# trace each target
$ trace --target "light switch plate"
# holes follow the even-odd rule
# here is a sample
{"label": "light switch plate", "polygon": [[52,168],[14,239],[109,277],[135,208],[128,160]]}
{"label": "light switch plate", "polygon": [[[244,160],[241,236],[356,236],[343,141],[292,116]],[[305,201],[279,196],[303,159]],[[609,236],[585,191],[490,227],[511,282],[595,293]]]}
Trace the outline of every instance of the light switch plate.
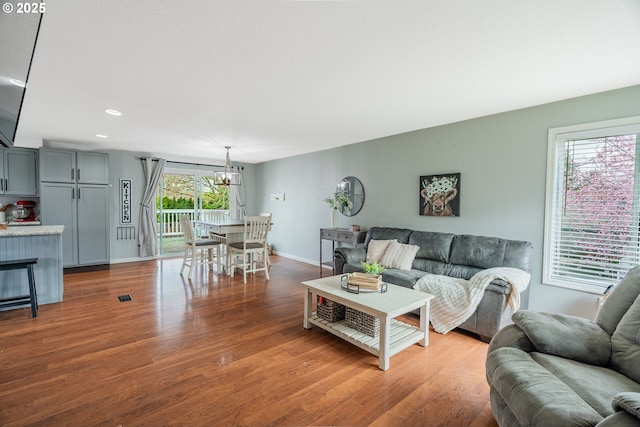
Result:
{"label": "light switch plate", "polygon": [[285,199],[285,194],[283,193],[271,193],[270,198],[271,201],[284,201]]}

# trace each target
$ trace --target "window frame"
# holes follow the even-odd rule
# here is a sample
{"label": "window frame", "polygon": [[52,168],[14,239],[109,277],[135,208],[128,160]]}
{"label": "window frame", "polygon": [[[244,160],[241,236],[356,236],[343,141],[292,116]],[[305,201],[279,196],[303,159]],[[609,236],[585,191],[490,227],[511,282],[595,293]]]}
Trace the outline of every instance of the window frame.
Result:
{"label": "window frame", "polygon": [[[557,145],[568,139],[586,139],[621,134],[640,133],[640,116],[623,118],[552,128],[548,129],[547,164],[545,198],[544,234],[543,247],[543,261],[542,284],[578,290],[590,293],[602,294],[607,285],[584,284],[569,280],[562,280],[553,278],[551,272],[553,251],[552,247],[556,241],[552,238],[554,227],[553,217],[556,210],[555,202],[556,198],[555,194],[557,179],[563,179],[558,173]],[[636,159],[636,163],[640,162],[640,159]],[[640,144],[640,140],[635,143]]]}

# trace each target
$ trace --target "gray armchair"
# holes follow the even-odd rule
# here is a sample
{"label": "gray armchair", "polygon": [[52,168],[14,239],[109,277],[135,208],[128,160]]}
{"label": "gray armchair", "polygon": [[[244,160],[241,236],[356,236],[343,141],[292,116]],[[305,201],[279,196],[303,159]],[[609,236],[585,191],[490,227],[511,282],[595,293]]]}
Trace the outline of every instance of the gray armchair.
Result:
{"label": "gray armchair", "polygon": [[640,266],[629,272],[607,298],[593,321],[567,315],[527,311],[515,312],[512,318],[514,324],[505,327],[494,336],[489,346],[486,367],[493,413],[500,426],[548,426],[552,425],[573,426],[640,426]]}

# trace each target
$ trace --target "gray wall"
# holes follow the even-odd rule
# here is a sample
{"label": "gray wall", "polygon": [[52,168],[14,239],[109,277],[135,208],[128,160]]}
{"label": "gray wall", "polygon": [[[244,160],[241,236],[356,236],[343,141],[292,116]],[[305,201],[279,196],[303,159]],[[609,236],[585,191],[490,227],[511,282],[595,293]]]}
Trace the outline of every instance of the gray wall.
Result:
{"label": "gray wall", "polygon": [[[354,175],[362,181],[365,188],[365,202],[362,211],[354,217],[340,217],[340,227],[359,223],[364,229],[374,226],[393,226],[424,230],[492,236],[531,241],[535,248],[532,279],[529,296],[529,309],[561,312],[592,318],[597,310],[598,295],[541,284],[546,167],[547,133],[549,128],[616,118],[640,115],[640,86],[602,93],[373,140],[334,149],[258,164],[255,171],[255,192],[258,211],[273,212],[274,226],[269,239],[276,252],[315,264],[319,258],[319,228],[330,226],[330,210],[323,199],[332,195],[338,181],[345,176]],[[419,175],[461,172],[460,218],[419,217]],[[285,192],[285,201],[270,201],[270,193]],[[330,259],[330,244],[326,243],[322,259]]]}

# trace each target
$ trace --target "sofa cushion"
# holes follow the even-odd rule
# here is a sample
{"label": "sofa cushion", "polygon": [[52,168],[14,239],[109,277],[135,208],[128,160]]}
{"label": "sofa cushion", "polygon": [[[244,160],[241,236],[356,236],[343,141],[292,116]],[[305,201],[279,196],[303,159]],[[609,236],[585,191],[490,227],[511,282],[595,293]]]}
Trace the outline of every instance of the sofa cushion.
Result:
{"label": "sofa cushion", "polygon": [[595,322],[611,335],[613,334],[621,319],[627,312],[639,295],[640,287],[636,285],[640,282],[640,265],[630,270],[620,282],[615,287],[615,292],[612,292],[604,301],[595,318]]}
{"label": "sofa cushion", "polygon": [[[387,283],[409,288],[412,288],[418,279],[425,275],[424,271],[412,269],[407,271],[396,269],[387,269],[382,272],[382,280]],[[344,264],[343,273],[362,272],[363,270],[361,264]]]}
{"label": "sofa cushion", "polygon": [[427,273],[434,274],[442,275],[446,275],[448,265],[442,262],[431,260],[429,259],[416,257],[413,262],[412,269],[417,270],[421,270],[423,273],[423,275]]}
{"label": "sofa cushion", "polygon": [[447,275],[451,277],[460,278],[467,280],[471,279],[475,274],[483,270],[482,268],[465,265],[447,264],[445,272],[446,271],[445,275]]}
{"label": "sofa cushion", "polygon": [[[557,313],[551,313],[523,310],[513,314],[513,322],[521,328],[538,351],[594,365],[609,366],[611,351],[611,340],[609,335],[595,323],[583,318]],[[571,336],[572,340],[567,340],[566,336]]]}
{"label": "sofa cushion", "polygon": [[636,381],[640,382],[640,297],[637,297],[634,302],[626,313],[621,319],[615,331],[611,337],[612,350],[611,357],[611,365],[614,369],[618,370]]}
{"label": "sofa cushion", "polygon": [[381,261],[388,247],[391,242],[398,242],[395,240],[371,240],[367,249],[366,258],[366,262],[372,264],[375,262],[381,263]]}
{"label": "sofa cushion", "polygon": [[396,228],[384,227],[371,227],[367,232],[365,238],[364,247],[368,249],[368,245],[371,240],[396,240],[401,243],[408,243],[410,234],[411,234],[413,230]]}
{"label": "sofa cushion", "polygon": [[479,267],[484,269],[503,266],[503,262],[505,254],[506,240],[498,238],[480,236],[462,235],[456,235],[453,239],[449,263],[459,265]]}
{"label": "sofa cushion", "polygon": [[385,268],[405,270],[410,270],[414,259],[420,247],[415,245],[403,244],[393,240],[388,246],[382,258],[381,263]]}
{"label": "sofa cushion", "polygon": [[619,411],[623,410],[639,419],[640,419],[640,393],[627,392],[617,393],[612,402],[612,407],[615,411]]}
{"label": "sofa cushion", "polygon": [[382,276],[383,281],[392,284],[409,288],[413,288],[413,287],[418,279],[425,275],[425,272],[420,270],[409,270],[390,269],[383,271]]}
{"label": "sofa cushion", "polygon": [[436,232],[414,231],[409,238],[409,243],[421,247],[416,255],[416,258],[423,258],[438,261],[445,263],[449,261],[450,252],[454,234]]}
{"label": "sofa cushion", "polygon": [[518,349],[510,347],[503,347],[495,350],[487,356],[486,368],[487,376],[493,389],[506,401],[509,407],[521,425],[536,426],[595,426],[603,417],[590,406],[573,390],[547,369],[534,360],[530,354]]}
{"label": "sofa cushion", "polygon": [[565,358],[542,353],[535,352],[530,354],[534,360],[571,388],[576,394],[604,418],[614,412],[611,403],[615,395],[621,391],[627,391],[636,392],[640,391],[640,384],[620,373],[606,367],[596,366]]}
{"label": "sofa cushion", "polygon": [[532,259],[531,254],[533,250],[533,246],[530,242],[524,241],[506,240],[506,244],[504,257],[502,266],[507,267],[519,268],[520,269],[531,273],[532,268],[531,261]]}

